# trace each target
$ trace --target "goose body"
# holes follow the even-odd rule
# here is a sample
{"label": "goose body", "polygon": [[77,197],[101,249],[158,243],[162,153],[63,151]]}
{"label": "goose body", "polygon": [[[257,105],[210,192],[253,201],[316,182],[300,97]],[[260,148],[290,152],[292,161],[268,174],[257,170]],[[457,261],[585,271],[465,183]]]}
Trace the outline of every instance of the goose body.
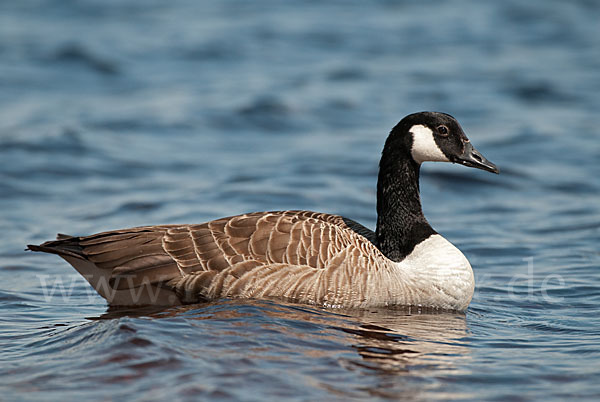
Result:
{"label": "goose body", "polygon": [[196,225],[171,225],[142,227],[112,231],[81,237],[59,235],[58,240],[28,246],[29,250],[56,253],[68,262],[112,305],[174,304],[193,303],[227,297],[258,298],[282,298],[303,303],[360,308],[393,305],[409,305],[461,310],[466,309],[475,290],[471,265],[460,251],[431,228],[422,213],[418,185],[419,168],[423,161],[454,162],[498,173],[497,168],[474,149],[454,118],[443,113],[422,112],[405,117],[390,133],[382,154],[378,183],[377,209],[378,213],[377,230],[373,232],[356,222],[340,216],[308,211],[285,211],[259,212],[223,218]]}

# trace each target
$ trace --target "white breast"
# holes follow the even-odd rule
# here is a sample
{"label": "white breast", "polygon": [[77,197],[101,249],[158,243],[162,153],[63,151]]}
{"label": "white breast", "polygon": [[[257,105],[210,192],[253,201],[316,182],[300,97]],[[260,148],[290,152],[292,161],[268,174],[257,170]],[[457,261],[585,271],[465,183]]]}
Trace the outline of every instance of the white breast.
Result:
{"label": "white breast", "polygon": [[400,278],[411,278],[406,280],[411,296],[410,304],[461,310],[466,309],[472,297],[474,290],[474,280],[472,268],[464,255],[453,245],[439,234],[431,236],[416,246],[412,253],[399,263],[395,263],[396,274]]}

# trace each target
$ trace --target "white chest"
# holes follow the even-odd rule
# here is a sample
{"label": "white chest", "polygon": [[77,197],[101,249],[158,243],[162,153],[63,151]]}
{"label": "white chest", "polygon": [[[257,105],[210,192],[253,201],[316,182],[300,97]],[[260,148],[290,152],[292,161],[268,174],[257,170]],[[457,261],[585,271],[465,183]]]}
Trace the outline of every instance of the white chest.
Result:
{"label": "white chest", "polygon": [[395,274],[408,290],[406,294],[410,296],[411,300],[407,300],[410,304],[417,305],[462,310],[466,309],[472,297],[474,290],[474,280],[472,268],[464,255],[453,245],[441,236],[436,234],[431,236],[416,246],[412,253],[399,263],[395,263]]}

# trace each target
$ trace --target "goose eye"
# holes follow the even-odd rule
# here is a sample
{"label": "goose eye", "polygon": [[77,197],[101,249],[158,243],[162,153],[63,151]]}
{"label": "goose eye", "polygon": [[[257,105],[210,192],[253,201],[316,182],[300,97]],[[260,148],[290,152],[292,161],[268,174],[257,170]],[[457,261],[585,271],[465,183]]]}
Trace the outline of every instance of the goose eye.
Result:
{"label": "goose eye", "polygon": [[441,125],[437,127],[437,129],[438,133],[443,136],[447,136],[449,132],[448,128],[444,125]]}

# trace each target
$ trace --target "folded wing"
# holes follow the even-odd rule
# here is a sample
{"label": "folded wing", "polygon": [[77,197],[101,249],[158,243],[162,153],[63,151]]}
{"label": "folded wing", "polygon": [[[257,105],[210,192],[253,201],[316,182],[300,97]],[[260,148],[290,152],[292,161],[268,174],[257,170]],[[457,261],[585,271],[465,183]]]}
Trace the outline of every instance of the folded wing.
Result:
{"label": "folded wing", "polygon": [[176,225],[143,227],[106,232],[84,237],[63,236],[58,240],[45,243],[39,246],[29,246],[31,250],[49,252],[61,255],[81,272],[75,264],[79,260],[91,263],[98,271],[95,275],[107,278],[111,288],[120,291],[132,290],[142,286],[149,286],[174,292],[181,302],[194,302],[228,296],[255,297],[282,296],[310,302],[317,301],[327,292],[336,291],[352,272],[342,272],[361,262],[356,259],[366,251],[372,254],[379,253],[373,243],[374,233],[357,223],[338,216],[304,211],[279,211],[254,213],[224,218],[197,225]]}

